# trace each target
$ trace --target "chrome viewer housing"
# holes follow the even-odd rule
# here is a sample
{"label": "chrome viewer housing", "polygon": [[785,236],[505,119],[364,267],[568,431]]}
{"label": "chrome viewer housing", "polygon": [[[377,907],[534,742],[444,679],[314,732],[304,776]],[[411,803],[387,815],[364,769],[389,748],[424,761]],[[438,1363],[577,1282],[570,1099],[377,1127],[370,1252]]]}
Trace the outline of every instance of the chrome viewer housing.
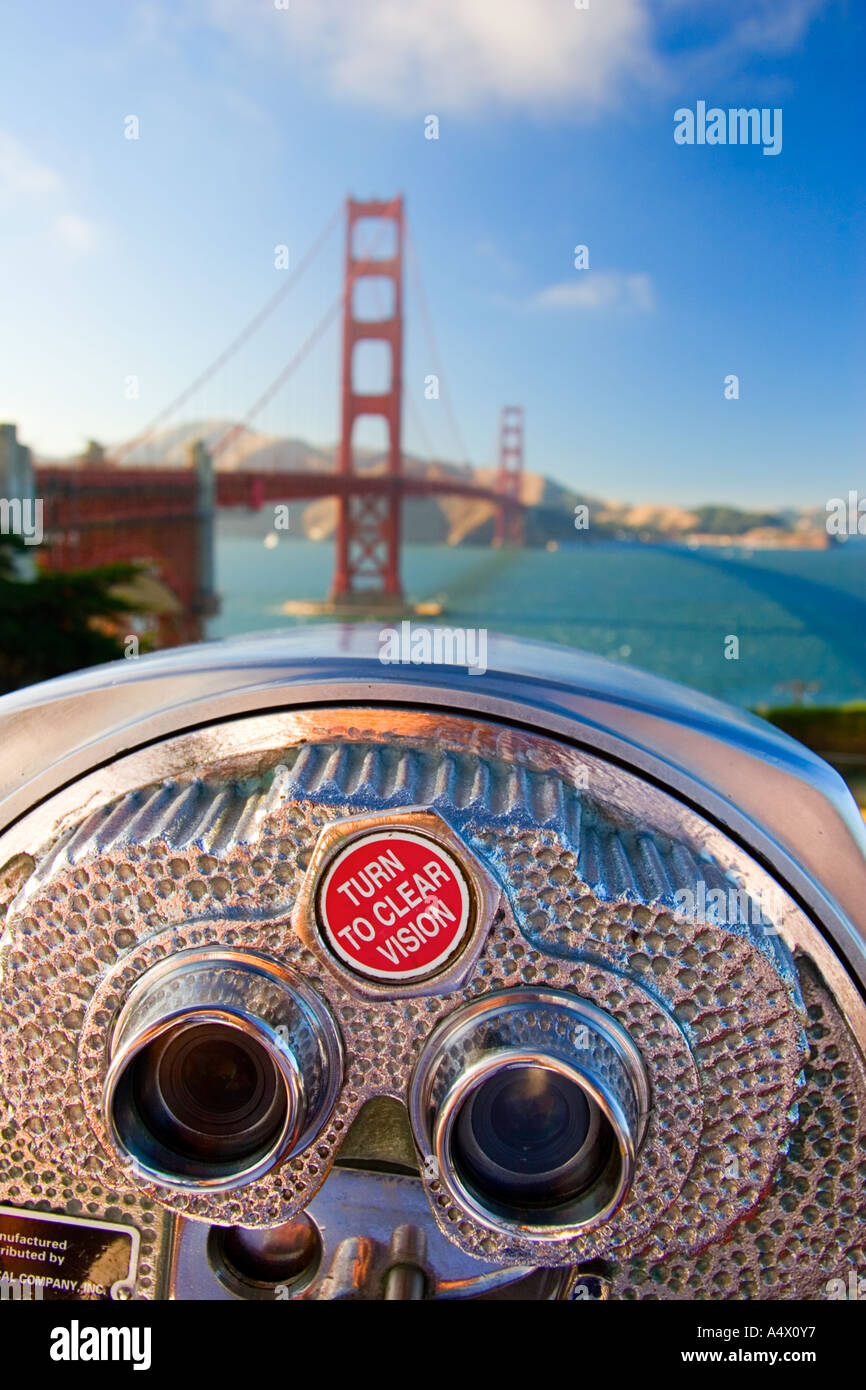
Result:
{"label": "chrome viewer housing", "polygon": [[[297,1298],[564,1297],[584,1278],[610,1299],[810,1299],[866,1260],[866,833],[853,799],[829,766],[760,721],[641,673],[562,649],[490,638],[484,676],[441,665],[382,665],[377,630],[334,628],[163,653],[49,683],[0,702],[0,1207],[136,1228],[138,1269],[123,1278],[137,1298]],[[346,923],[321,899],[327,872],[340,862],[360,905]],[[455,933],[424,960],[415,917],[422,904]],[[335,951],[327,925],[364,943],[350,961]],[[421,865],[393,838],[399,830],[422,837]]]}

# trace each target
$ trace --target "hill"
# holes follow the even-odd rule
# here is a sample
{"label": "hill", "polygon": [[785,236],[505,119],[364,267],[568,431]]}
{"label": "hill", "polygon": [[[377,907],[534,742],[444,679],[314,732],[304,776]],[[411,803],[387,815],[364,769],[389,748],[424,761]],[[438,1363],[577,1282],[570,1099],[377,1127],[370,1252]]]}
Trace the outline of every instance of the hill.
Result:
{"label": "hill", "polygon": [[[830,544],[819,508],[755,512],[726,505],[706,504],[690,508],[665,504],[610,501],[573,491],[540,473],[528,471],[523,474],[522,499],[529,509],[526,527],[527,543],[536,545],[614,539],[651,543],[676,543],[764,548],[793,547],[821,548]],[[233,430],[231,442],[217,457],[218,470],[256,469],[265,472],[296,471],[327,472],[335,469],[335,446],[314,446],[300,439],[269,435],[234,425],[230,420],[194,420],[160,432],[124,455],[120,467],[156,465],[185,466],[189,445],[200,438],[211,451]],[[489,544],[494,534],[495,507],[484,501],[448,496],[440,498],[408,498],[404,504],[403,529],[407,541],[452,544]],[[495,487],[497,468],[422,459],[404,452],[404,468],[417,477],[475,479],[480,486]],[[327,498],[295,506],[299,517],[290,534],[318,540],[332,537],[336,522],[336,501]],[[382,451],[357,449],[357,469],[374,474],[385,470],[386,458]],[[235,529],[261,530],[261,519],[238,515]],[[576,527],[576,508],[585,508],[584,524]]]}

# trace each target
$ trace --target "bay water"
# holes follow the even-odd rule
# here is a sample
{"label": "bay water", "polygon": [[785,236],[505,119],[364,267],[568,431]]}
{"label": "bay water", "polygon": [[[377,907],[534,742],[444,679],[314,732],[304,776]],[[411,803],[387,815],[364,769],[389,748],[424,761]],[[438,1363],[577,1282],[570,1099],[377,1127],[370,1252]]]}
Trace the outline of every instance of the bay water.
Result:
{"label": "bay water", "polygon": [[[750,552],[737,548],[662,546],[609,542],[560,546],[557,550],[501,550],[409,544],[403,549],[403,583],[407,598],[442,602],[442,617],[415,619],[420,623],[477,628],[568,644],[660,674],[741,706],[789,704],[796,692],[810,703],[837,703],[866,698],[866,544],[852,541],[829,550],[771,550]],[[210,623],[208,636],[217,637],[314,621],[282,614],[286,601],[325,598],[333,571],[333,544],[302,539],[270,539],[217,533],[217,583],[222,595],[222,613]]]}

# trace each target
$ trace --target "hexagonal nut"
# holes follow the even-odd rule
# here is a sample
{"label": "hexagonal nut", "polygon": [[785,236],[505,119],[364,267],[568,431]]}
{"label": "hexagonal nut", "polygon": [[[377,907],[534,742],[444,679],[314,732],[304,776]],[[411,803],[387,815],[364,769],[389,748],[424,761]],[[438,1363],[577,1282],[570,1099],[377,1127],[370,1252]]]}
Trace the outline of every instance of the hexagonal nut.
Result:
{"label": "hexagonal nut", "polygon": [[356,997],[373,999],[447,993],[463,987],[473,972],[504,890],[462,839],[439,815],[425,808],[409,807],[394,811],[365,814],[329,823],[320,833],[293,910],[292,923],[299,937]]}

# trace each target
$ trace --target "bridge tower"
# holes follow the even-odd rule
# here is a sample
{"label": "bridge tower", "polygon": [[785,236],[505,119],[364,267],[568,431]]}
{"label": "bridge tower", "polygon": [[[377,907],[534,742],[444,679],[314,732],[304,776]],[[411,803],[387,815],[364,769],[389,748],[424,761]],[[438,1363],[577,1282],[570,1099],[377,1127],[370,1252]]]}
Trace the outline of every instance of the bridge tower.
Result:
{"label": "bridge tower", "polygon": [[522,406],[504,406],[501,411],[499,437],[499,468],[496,487],[503,499],[497,509],[493,545],[498,546],[509,545],[521,547],[524,543],[524,509],[522,505],[522,484],[524,453],[524,415]]}
{"label": "bridge tower", "polygon": [[[336,537],[336,562],[331,597],[341,602],[362,604],[373,597],[399,604],[402,599],[399,559],[400,544],[402,453],[401,430],[403,308],[402,298],[404,225],[402,196],[389,201],[359,201],[349,198],[346,207],[346,247],[342,353],[341,432],[337,461],[338,472],[343,476],[354,475],[353,434],[356,421],[362,416],[384,417],[388,430],[388,452],[385,476],[377,479],[375,492],[344,488],[339,495]],[[365,340],[385,341],[391,348],[391,371],[389,388],[379,395],[356,392],[353,375],[354,348]],[[392,314],[377,320],[361,320],[355,317],[354,296],[356,284],[365,277],[387,278],[393,285]],[[394,224],[394,253],[383,258],[357,255],[354,230],[361,219],[377,219]]]}

